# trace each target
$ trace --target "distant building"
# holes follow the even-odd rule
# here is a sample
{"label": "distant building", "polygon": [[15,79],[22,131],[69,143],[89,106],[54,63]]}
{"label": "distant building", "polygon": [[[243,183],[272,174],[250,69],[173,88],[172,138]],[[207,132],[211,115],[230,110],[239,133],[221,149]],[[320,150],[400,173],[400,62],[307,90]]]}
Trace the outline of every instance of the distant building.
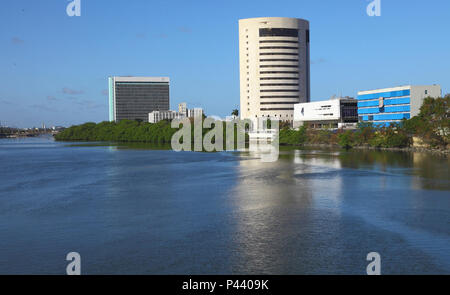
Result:
{"label": "distant building", "polygon": [[133,120],[140,120],[147,122],[149,113],[155,111],[165,111],[169,110],[169,78],[165,77],[109,77],[109,120],[117,122],[124,119]]}
{"label": "distant building", "polygon": [[179,119],[185,117],[185,115],[184,115],[179,112],[168,110],[170,111],[154,111],[148,114],[148,122],[151,123],[158,123],[159,121],[167,119],[168,120]]}
{"label": "distant building", "polygon": [[148,116],[148,122],[151,123],[158,123],[159,121],[167,119],[167,120],[180,119],[187,117],[191,118],[198,117],[202,117],[203,113],[203,109],[199,108],[187,109],[187,104],[185,103],[180,103],[178,107],[179,111],[167,110],[169,111],[154,111],[149,113]]}
{"label": "distant building", "polygon": [[332,128],[332,129],[357,126],[356,125],[358,121],[357,104],[357,100],[348,97],[344,98],[337,98],[329,100],[306,103],[302,103],[294,105],[294,127],[298,127],[304,125],[306,125],[312,128]]}
{"label": "distant building", "polygon": [[188,109],[188,116],[189,118],[202,117],[203,115],[203,109],[201,108],[195,108],[191,109]]}
{"label": "distant building", "polygon": [[185,116],[189,115],[187,113],[187,105],[184,101],[183,103],[180,103],[178,107],[179,109],[179,113],[184,114]]}
{"label": "distant building", "polygon": [[409,119],[419,114],[419,113],[425,97],[439,97],[441,94],[441,88],[439,85],[417,86],[407,85],[409,86],[404,86],[358,92],[358,111],[359,121],[364,122],[370,122],[380,126],[386,126],[394,122],[399,122],[403,119]]}
{"label": "distant building", "polygon": [[239,117],[234,115],[230,115],[232,116],[226,116],[225,119],[226,122],[231,122],[239,119]]}
{"label": "distant building", "polygon": [[294,104],[308,102],[310,101],[310,39],[309,22],[303,19],[280,17],[263,17],[239,20],[239,49],[240,71],[240,111],[241,119],[251,119],[255,121],[259,118],[271,118],[293,122]]}

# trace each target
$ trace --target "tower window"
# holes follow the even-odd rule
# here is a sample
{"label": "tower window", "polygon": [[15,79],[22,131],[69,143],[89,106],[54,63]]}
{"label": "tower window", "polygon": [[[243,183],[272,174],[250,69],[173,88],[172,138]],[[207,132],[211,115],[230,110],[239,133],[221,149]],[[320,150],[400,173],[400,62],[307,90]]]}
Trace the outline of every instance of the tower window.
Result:
{"label": "tower window", "polygon": [[262,37],[280,36],[287,37],[298,37],[298,29],[278,28],[262,28],[260,29],[259,30],[259,36]]}

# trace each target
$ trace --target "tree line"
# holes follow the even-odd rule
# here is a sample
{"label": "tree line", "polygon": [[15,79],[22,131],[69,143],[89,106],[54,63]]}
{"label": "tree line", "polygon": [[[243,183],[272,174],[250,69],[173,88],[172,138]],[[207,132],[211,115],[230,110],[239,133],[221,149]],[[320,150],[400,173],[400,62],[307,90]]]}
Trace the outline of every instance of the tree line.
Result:
{"label": "tree line", "polygon": [[[449,144],[450,124],[450,95],[443,98],[426,98],[420,110],[420,114],[408,120],[404,120],[399,123],[394,123],[387,127],[377,127],[370,123],[359,123],[357,130],[315,130],[303,126],[297,130],[293,129],[287,124],[280,123],[279,143],[283,145],[321,144],[336,145],[346,148],[361,146],[366,146],[382,148],[402,148],[412,146],[413,137],[420,138],[424,143],[432,147],[446,148]],[[107,141],[130,142],[143,142],[161,144],[169,144],[173,135],[178,129],[172,128],[169,121],[164,120],[154,124],[129,120],[117,122],[86,123],[68,128],[55,135],[55,140],[74,141]],[[203,135],[211,129],[202,128]],[[232,114],[237,115],[237,109]]]}

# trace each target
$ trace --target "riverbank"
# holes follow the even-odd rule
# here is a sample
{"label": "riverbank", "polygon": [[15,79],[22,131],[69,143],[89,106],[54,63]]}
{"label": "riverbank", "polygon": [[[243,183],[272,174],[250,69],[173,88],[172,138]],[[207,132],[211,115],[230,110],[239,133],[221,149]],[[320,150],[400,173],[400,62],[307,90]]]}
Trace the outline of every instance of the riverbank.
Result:
{"label": "riverbank", "polygon": [[[450,151],[443,146],[427,144],[425,140],[420,139],[420,146],[415,146],[417,141],[413,140],[414,136],[408,130],[404,125],[392,125],[388,127],[377,128],[369,124],[360,124],[356,130],[319,130],[302,127],[297,130],[286,128],[280,130],[279,137],[280,146],[331,148],[396,151],[413,152],[424,152],[444,155],[448,155]],[[118,123],[113,122],[89,123],[68,128],[54,136],[57,141],[115,142],[126,143],[170,144],[173,135],[179,129],[171,128],[170,121],[162,121],[155,124],[124,120]],[[203,128],[202,132],[203,136],[212,129]],[[225,140],[225,133],[223,137]]]}
{"label": "riverbank", "polygon": [[[394,148],[396,147],[388,148],[377,147],[365,146],[356,146],[351,149],[360,150],[384,151],[399,152],[411,152],[428,153],[445,156],[446,158],[450,153],[450,149],[429,148],[421,147],[412,147]],[[281,146],[288,147],[300,147],[298,148],[304,147],[308,148],[329,149],[342,149],[341,145],[335,144],[281,144]]]}
{"label": "riverbank", "polygon": [[[447,107],[450,103],[450,97],[436,99],[426,98],[419,114],[411,119],[399,122],[390,122],[389,126],[376,126],[371,123],[359,123],[356,130],[338,130],[314,129],[303,126],[296,130],[286,126],[279,131],[279,141],[280,145],[302,146],[306,145],[321,146],[337,146],[347,149],[353,148],[358,149],[372,149],[398,151],[420,151],[445,154],[449,154],[450,138],[450,115]],[[150,123],[126,120],[116,122],[87,123],[68,128],[55,135],[55,139],[61,141],[100,141],[135,142],[161,144],[170,144],[173,136],[179,129],[171,127],[171,121],[164,120],[154,124]],[[227,128],[224,121],[222,128],[202,128],[202,138],[208,135],[213,142],[221,136],[225,144]],[[194,127],[191,123],[191,142],[194,141]],[[235,125],[234,133],[235,143],[237,136],[237,130]]]}

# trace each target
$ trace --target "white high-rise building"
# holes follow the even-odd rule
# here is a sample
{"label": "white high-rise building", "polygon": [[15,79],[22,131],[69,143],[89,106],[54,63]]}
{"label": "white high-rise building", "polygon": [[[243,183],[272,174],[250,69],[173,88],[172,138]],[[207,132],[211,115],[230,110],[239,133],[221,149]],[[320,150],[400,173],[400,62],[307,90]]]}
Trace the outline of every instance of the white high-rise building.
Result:
{"label": "white high-rise building", "polygon": [[240,97],[241,119],[252,119],[264,117],[268,117],[285,121],[293,121],[294,109],[294,104],[310,101],[310,78],[309,21],[295,18],[274,17],[239,19],[239,47],[240,69]]}
{"label": "white high-rise building", "polygon": [[178,110],[179,108],[178,112],[185,115],[186,117],[187,115],[187,103],[183,102],[184,103],[180,103],[178,106]]}

